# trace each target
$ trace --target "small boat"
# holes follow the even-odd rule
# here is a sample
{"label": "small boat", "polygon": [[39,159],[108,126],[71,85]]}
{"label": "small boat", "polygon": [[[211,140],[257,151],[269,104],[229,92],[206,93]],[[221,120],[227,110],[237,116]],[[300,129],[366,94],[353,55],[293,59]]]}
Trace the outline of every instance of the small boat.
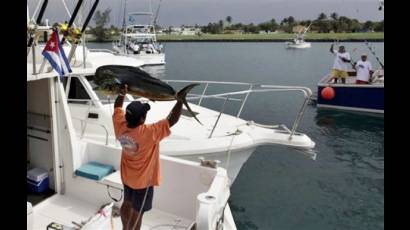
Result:
{"label": "small boat", "polygon": [[309,48],[311,47],[311,43],[305,41],[304,38],[304,37],[306,33],[309,29],[311,25],[311,24],[306,28],[304,28],[303,32],[299,32],[294,39],[290,41],[285,43],[287,48],[300,49]]}
{"label": "small boat", "polygon": [[[328,74],[319,81],[318,85],[317,108],[326,108],[343,110],[367,112],[384,114],[384,71],[382,70],[375,71],[371,80],[370,84],[356,84],[356,71],[353,70],[348,72],[349,74],[345,84],[339,84],[329,83],[331,77]],[[335,96],[330,99],[323,98],[322,92],[325,87],[332,87]]]}
{"label": "small boat", "polygon": [[[128,16],[131,20],[137,17],[149,17],[149,23],[145,24],[136,24],[126,25],[124,17],[124,28],[119,40],[113,42],[113,50],[118,53],[132,57],[136,59],[144,62],[144,65],[165,65],[165,55],[163,46],[157,42],[155,27],[156,23],[156,19],[158,15],[158,9],[156,15],[151,12],[139,12],[129,13]],[[125,11],[126,4],[124,10]],[[124,13],[125,18],[125,12]]]}

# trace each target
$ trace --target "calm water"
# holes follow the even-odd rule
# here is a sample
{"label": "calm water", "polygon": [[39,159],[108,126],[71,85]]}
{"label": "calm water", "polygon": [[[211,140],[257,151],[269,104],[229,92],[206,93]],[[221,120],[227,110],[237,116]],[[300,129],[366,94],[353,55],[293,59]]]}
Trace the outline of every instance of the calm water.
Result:
{"label": "calm water", "polygon": [[[309,106],[298,130],[310,136],[316,143],[317,160],[313,161],[295,150],[277,146],[269,146],[259,147],[243,167],[231,190],[230,204],[238,229],[284,230],[355,229],[384,229],[384,116],[317,110],[316,106]],[[328,72],[333,62],[333,56],[328,52],[330,43],[313,43],[311,49],[301,50],[286,50],[282,43],[167,43],[165,46],[167,63],[165,67],[152,67],[146,69],[158,78],[232,81],[271,84],[307,86],[316,91],[315,85],[322,76]],[[256,94],[250,97],[243,113],[244,119],[270,124],[283,123],[290,126],[302,101],[301,95],[293,93]],[[379,66],[363,43],[343,43],[353,58],[357,60],[362,52],[367,52],[375,68]],[[384,43],[372,43],[373,48],[384,61]],[[111,44],[90,44],[90,47],[109,48]],[[233,105],[227,111],[232,113],[239,108]],[[209,102],[209,106],[217,108],[221,106],[214,102]]]}

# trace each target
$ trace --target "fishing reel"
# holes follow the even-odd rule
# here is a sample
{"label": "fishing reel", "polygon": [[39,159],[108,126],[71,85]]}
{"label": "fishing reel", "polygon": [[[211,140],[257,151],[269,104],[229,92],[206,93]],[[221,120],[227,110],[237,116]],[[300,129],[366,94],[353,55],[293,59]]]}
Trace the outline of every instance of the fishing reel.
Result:
{"label": "fishing reel", "polygon": [[34,23],[36,22],[30,21],[27,25],[27,33],[31,34],[35,32],[37,27],[38,26]]}
{"label": "fishing reel", "polygon": [[70,42],[78,44],[81,40],[82,34],[80,29],[79,28],[75,28],[69,27],[68,23],[66,22],[59,24],[58,26],[60,30],[60,31],[66,39]]}

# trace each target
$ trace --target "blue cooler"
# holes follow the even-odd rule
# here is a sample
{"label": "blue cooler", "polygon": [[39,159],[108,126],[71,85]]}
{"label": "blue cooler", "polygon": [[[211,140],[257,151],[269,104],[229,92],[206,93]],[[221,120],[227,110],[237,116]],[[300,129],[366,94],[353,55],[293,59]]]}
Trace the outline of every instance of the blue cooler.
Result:
{"label": "blue cooler", "polygon": [[49,179],[47,170],[46,170],[39,168],[35,168],[28,171],[27,172],[27,189],[29,192],[38,193],[46,192],[49,186]]}

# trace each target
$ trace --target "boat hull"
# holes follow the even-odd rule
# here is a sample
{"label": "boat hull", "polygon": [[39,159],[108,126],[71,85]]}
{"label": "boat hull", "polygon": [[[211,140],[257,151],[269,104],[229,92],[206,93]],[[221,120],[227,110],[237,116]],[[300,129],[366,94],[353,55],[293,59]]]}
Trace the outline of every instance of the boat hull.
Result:
{"label": "boat hull", "polygon": [[[200,157],[202,157],[206,160],[216,160],[220,161],[219,166],[226,169],[229,177],[233,182],[239,173],[242,167],[252,154],[255,151],[256,147],[251,148],[243,149],[231,151],[230,156],[229,156],[228,151],[224,152],[220,152],[210,153],[195,155],[177,155],[173,156],[176,157],[187,160],[196,162],[200,162]],[[228,158],[230,159],[228,164]]]}
{"label": "boat hull", "polygon": [[317,106],[320,108],[328,108],[344,110],[356,111],[378,113],[384,113],[384,85],[380,86],[380,85],[371,86],[373,85],[340,85],[336,84],[331,86],[335,92],[334,98],[330,100],[324,99],[321,94],[322,90],[327,86],[323,85],[318,85],[318,95]]}
{"label": "boat hull", "polygon": [[290,43],[286,43],[287,48],[296,49],[300,49],[309,48],[311,47],[311,43],[304,42],[306,43],[296,44]]}
{"label": "boat hull", "polygon": [[116,48],[114,45],[113,49],[117,52],[123,55],[137,59],[139,61],[144,63],[143,66],[150,66],[161,65],[165,65],[165,53],[145,54],[146,53],[132,54],[128,54],[124,53],[122,49]]}

